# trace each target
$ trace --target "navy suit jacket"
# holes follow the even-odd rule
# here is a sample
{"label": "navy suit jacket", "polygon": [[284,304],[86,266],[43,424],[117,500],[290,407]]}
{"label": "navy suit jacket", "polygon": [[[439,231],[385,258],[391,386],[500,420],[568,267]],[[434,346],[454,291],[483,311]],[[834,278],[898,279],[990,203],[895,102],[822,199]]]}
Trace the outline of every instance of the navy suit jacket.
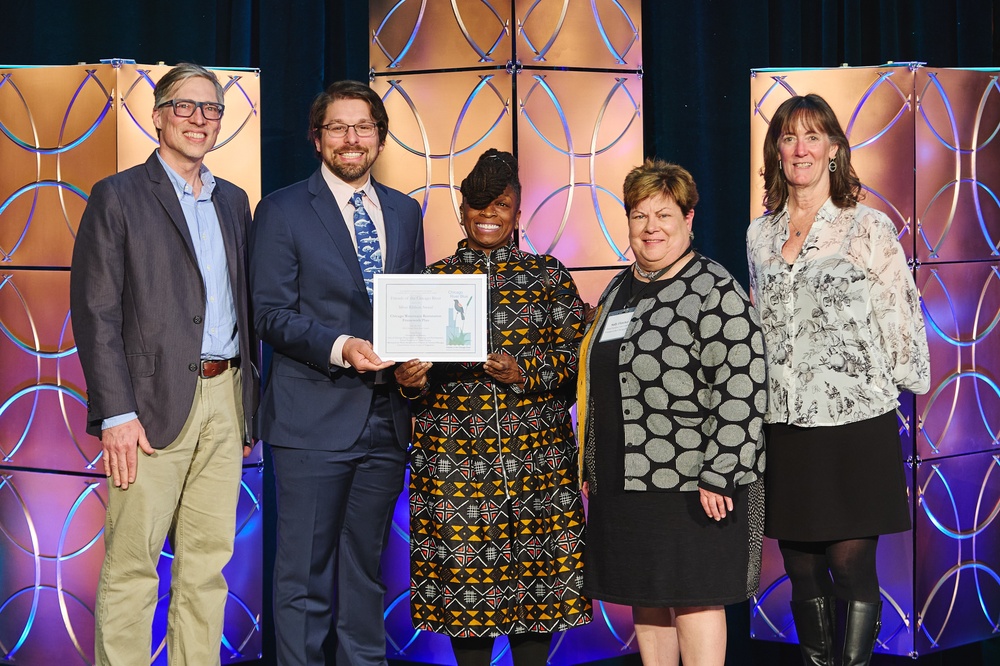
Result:
{"label": "navy suit jacket", "polygon": [[[372,400],[375,372],[359,373],[352,368],[331,367],[329,360],[334,341],[342,334],[372,340],[373,312],[350,233],[337,203],[319,169],[310,178],[270,194],[257,205],[251,237],[250,281],[256,328],[262,340],[273,347],[274,352],[258,418],[259,436],[270,444],[283,447],[335,451],[345,450],[354,444],[366,422]],[[425,264],[421,210],[414,199],[373,181],[381,207],[386,236],[383,253],[384,273],[408,274],[420,272]],[[408,404],[393,390],[390,396],[398,445],[405,447],[410,440],[411,424]]]}
{"label": "navy suit jacket", "polygon": [[[104,418],[136,411],[153,448],[164,448],[176,439],[192,408],[200,361],[206,305],[204,285],[192,241],[176,192],[154,151],[145,162],[95,183],[80,223],[73,254],[70,291],[73,329],[88,391],[88,432],[99,437]],[[258,400],[258,346],[250,322],[247,273],[250,214],[247,193],[231,183],[217,177],[212,197],[222,232],[237,319],[242,375],[245,438],[252,434],[249,425]]]}

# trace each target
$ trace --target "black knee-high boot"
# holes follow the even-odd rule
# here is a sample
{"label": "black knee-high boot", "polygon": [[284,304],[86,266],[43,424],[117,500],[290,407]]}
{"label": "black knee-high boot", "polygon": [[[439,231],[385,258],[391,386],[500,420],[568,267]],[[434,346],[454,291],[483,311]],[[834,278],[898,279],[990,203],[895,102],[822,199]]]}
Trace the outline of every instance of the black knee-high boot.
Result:
{"label": "black knee-high boot", "polygon": [[790,602],[791,609],[796,628],[803,661],[806,666],[834,666],[834,597],[817,597],[815,598]]}
{"label": "black knee-high boot", "polygon": [[877,602],[845,601],[837,598],[837,623],[838,645],[842,645],[842,655],[841,666],[869,666],[881,625],[880,621],[882,605],[881,599]]}

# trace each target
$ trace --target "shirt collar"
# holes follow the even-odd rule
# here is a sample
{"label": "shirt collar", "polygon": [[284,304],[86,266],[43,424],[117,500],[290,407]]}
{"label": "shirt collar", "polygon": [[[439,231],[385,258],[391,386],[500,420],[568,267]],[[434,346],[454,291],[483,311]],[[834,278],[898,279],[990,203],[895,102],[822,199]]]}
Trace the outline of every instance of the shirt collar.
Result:
{"label": "shirt collar", "polygon": [[345,182],[335,175],[324,162],[321,166],[321,173],[326,183],[338,204],[339,208],[343,210],[346,206],[350,204],[352,196],[356,191],[360,191],[364,193],[366,201],[366,207],[369,201],[374,205],[376,209],[380,210],[380,204],[370,174],[362,188],[357,188]]}
{"label": "shirt collar", "polygon": [[[487,253],[480,250],[476,250],[469,247],[467,239],[462,239],[459,243],[456,252],[457,257],[464,263],[475,264],[486,262]],[[519,251],[513,235],[507,244],[493,249],[489,254],[490,261],[493,263],[500,263],[510,261],[514,259]]]}
{"label": "shirt collar", "polygon": [[[162,159],[158,151],[156,151],[157,158],[164,169],[179,198],[186,194],[193,195],[193,189],[190,184]],[[202,188],[200,198],[205,199],[210,198],[215,186],[215,181],[214,177],[205,165],[201,163],[199,172],[202,182]]]}
{"label": "shirt collar", "polygon": [[817,218],[827,222],[830,222],[834,220],[839,216],[841,211],[834,203],[831,198],[828,198],[817,212]]}

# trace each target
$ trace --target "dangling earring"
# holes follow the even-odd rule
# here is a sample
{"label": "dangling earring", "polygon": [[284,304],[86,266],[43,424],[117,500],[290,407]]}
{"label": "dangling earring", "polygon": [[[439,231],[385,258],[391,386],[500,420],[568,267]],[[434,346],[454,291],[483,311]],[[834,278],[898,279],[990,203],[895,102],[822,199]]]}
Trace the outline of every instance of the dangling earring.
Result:
{"label": "dangling earring", "polygon": [[695,236],[695,235],[692,229],[689,233],[689,240],[692,241],[694,240]]}
{"label": "dangling earring", "polygon": [[782,168],[782,162],[780,158],[778,161],[778,170],[780,171]]}
{"label": "dangling earring", "polygon": [[835,173],[837,170],[837,165],[834,159],[830,159],[828,167],[830,172],[831,173]]}

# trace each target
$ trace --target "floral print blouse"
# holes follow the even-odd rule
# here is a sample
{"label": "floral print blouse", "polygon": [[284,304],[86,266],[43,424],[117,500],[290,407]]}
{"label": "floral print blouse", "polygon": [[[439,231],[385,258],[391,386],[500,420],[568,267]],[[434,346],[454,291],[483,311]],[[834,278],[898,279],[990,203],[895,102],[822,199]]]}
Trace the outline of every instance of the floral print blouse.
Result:
{"label": "floral print blouse", "polygon": [[746,232],[751,288],[764,335],[768,372],[769,404],[765,421],[803,426],[828,426],[856,422],[883,414],[898,406],[898,391],[927,392],[930,378],[929,354],[919,295],[893,224],[884,213],[862,205],[839,210],[829,198],[818,212],[795,263],[788,264],[780,252],[789,235],[788,209],[754,219]]}

